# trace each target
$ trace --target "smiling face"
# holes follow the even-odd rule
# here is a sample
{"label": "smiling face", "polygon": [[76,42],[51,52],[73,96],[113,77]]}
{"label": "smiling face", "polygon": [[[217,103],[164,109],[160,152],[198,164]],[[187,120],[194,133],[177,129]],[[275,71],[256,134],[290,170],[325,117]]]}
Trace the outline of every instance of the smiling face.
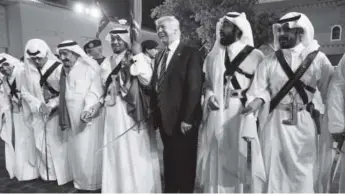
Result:
{"label": "smiling face", "polygon": [[303,29],[299,28],[290,28],[288,24],[287,23],[277,29],[278,33],[278,38],[280,46],[283,49],[289,49],[294,47],[299,43],[301,42],[301,38],[303,34]]}
{"label": "smiling face", "polygon": [[127,49],[128,47],[127,43],[118,35],[111,35],[111,46],[114,53],[117,54],[121,53]]}
{"label": "smiling face", "polygon": [[5,62],[1,64],[0,67],[0,72],[5,76],[10,76],[12,74],[14,67],[12,67],[9,63]]}
{"label": "smiling face", "polygon": [[179,38],[179,28],[178,24],[175,24],[175,23],[168,20],[164,20],[160,22],[159,22],[157,26],[156,25],[157,34],[162,43],[166,46],[167,46]]}
{"label": "smiling face", "polygon": [[68,50],[64,49],[63,49],[59,51],[61,61],[63,62],[64,67],[65,67],[69,68],[74,66],[74,65],[77,61],[79,57],[78,55]]}

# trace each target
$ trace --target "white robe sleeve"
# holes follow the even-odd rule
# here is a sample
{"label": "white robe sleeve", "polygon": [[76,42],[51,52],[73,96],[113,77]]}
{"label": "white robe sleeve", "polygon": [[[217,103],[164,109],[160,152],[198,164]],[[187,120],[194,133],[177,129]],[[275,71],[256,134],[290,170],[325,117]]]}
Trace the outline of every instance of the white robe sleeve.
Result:
{"label": "white robe sleeve", "polygon": [[85,102],[84,111],[88,111],[90,107],[100,102],[100,101],[102,94],[103,89],[102,86],[100,72],[100,68],[98,68],[94,70],[94,71],[91,75],[90,80],[91,78],[91,84],[88,92],[85,98]]}
{"label": "white robe sleeve", "polygon": [[321,53],[318,54],[321,54],[320,61],[319,63],[321,67],[320,72],[319,70],[320,74],[319,78],[317,81],[317,86],[319,90],[323,101],[325,102],[327,99],[327,93],[329,85],[332,75],[334,71],[334,68],[331,63],[328,59],[325,54]]}
{"label": "white robe sleeve", "polygon": [[30,93],[27,87],[27,84],[31,84],[26,80],[26,82],[21,85],[21,93],[22,97],[27,103],[30,108],[31,112],[34,113],[38,113],[42,102],[36,97]]}
{"label": "white robe sleeve", "polygon": [[327,101],[326,99],[327,106],[328,128],[330,133],[343,133],[345,130],[344,131],[345,123],[345,105],[344,101],[345,87],[345,54],[340,61],[334,73],[328,88],[328,92]]}
{"label": "white robe sleeve", "polygon": [[269,63],[269,58],[265,58],[258,66],[255,72],[254,78],[250,87],[247,93],[248,97],[248,103],[256,98],[260,98],[264,100],[265,102],[266,103],[270,101],[271,99],[270,94],[268,90],[268,82],[269,66],[268,61]]}
{"label": "white robe sleeve", "polygon": [[133,55],[134,64],[131,65],[130,70],[130,74],[133,76],[138,76],[139,81],[144,85],[147,86],[149,85],[152,77],[153,72],[152,71],[151,64],[147,62],[143,53],[141,53],[134,56]]}
{"label": "white robe sleeve", "polygon": [[51,99],[50,99],[47,104],[48,107],[53,108],[57,107],[59,104],[59,96],[56,97]]}
{"label": "white robe sleeve", "polygon": [[205,99],[215,95],[214,93],[211,78],[212,80],[211,75],[213,71],[209,68],[213,68],[212,67],[208,67],[208,65],[207,61],[205,61],[204,66],[205,80],[204,84],[205,90]]}

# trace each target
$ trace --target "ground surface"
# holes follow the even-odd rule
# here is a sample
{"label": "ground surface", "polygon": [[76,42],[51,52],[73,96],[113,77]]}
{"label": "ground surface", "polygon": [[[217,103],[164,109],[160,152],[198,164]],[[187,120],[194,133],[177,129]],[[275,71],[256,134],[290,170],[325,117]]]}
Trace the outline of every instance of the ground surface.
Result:
{"label": "ground surface", "polygon": [[[80,193],[84,191],[79,191],[74,188],[72,182],[62,186],[58,186],[56,182],[46,182],[41,180],[37,180],[22,182],[20,182],[15,179],[10,179],[6,170],[5,166],[4,145],[3,141],[0,140],[0,193]],[[163,171],[162,164],[163,166],[162,158],[162,154],[163,146],[159,138],[159,133],[157,137],[159,141],[158,145],[160,161],[161,171]],[[337,192],[338,185],[334,184],[331,190],[333,192]],[[201,192],[201,189],[196,189],[196,192]],[[340,179],[338,175],[336,179]],[[99,193],[101,191],[95,191]]]}

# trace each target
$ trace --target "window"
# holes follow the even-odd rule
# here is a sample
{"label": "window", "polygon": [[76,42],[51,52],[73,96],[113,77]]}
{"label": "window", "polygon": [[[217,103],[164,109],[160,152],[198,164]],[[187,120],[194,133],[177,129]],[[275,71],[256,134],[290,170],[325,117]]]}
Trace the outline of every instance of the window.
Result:
{"label": "window", "polygon": [[340,25],[336,25],[332,27],[331,32],[331,41],[336,41],[341,40],[342,30],[341,26]]}

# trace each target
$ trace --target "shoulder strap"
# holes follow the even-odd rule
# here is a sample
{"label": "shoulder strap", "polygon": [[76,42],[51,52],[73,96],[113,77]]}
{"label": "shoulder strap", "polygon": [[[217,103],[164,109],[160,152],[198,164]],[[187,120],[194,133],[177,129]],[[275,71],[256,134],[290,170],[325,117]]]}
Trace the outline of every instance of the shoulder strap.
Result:
{"label": "shoulder strap", "polygon": [[225,60],[225,64],[226,70],[225,74],[228,75],[232,76],[236,70],[240,65],[254,49],[253,47],[246,45],[234,59],[230,63],[230,60],[227,54],[226,53]]}
{"label": "shoulder strap", "polygon": [[[224,82],[225,80],[225,76],[230,76],[234,75],[234,72],[239,70],[243,72],[239,67],[241,64],[254,49],[253,47],[246,45],[234,59],[231,62],[226,51],[225,62],[225,64],[226,70],[224,74]],[[234,89],[239,90],[241,89],[241,87],[235,75],[231,79],[231,83],[234,88]],[[247,100],[246,96],[244,94],[244,97],[240,99],[243,106],[245,106],[245,104]]]}
{"label": "shoulder strap", "polygon": [[51,87],[47,81],[48,77],[54,72],[54,70],[60,65],[62,64],[59,62],[55,62],[52,66],[48,68],[48,70],[44,73],[45,74],[41,76],[40,83],[41,88],[44,85],[48,88],[50,92],[58,94],[57,93],[59,92],[55,90],[55,89]]}
{"label": "shoulder strap", "polygon": [[11,97],[15,96],[18,100],[19,98],[17,92],[19,92],[17,89],[16,79],[15,78],[13,82],[11,85],[8,79],[6,79],[8,85],[10,89],[10,95]]}
{"label": "shoulder strap", "polygon": [[[282,68],[285,73],[288,77],[290,80],[294,75],[294,73],[285,59],[284,55],[282,51],[283,50],[279,50],[275,52],[276,58],[277,56],[278,61]],[[294,85],[294,86],[296,90],[300,96],[304,104],[306,104],[308,101],[308,96],[305,90],[304,89],[302,82],[299,80],[298,79]]]}
{"label": "shoulder strap", "polygon": [[55,62],[52,66],[48,68],[48,69],[44,74],[44,76],[43,74],[40,80],[40,82],[41,88],[45,82],[46,82],[48,78],[61,63],[59,62]]}
{"label": "shoulder strap", "polygon": [[110,76],[115,75],[117,75],[121,69],[121,62],[118,64],[117,65],[108,76],[105,83],[105,88],[104,88],[105,90],[104,97],[107,93],[107,89],[108,91],[109,85],[110,85],[112,81],[112,77]]}
{"label": "shoulder strap", "polygon": [[280,102],[291,89],[291,88],[295,86],[295,85],[300,79],[308,69],[313,61],[317,55],[319,51],[318,50],[308,54],[308,55],[304,60],[296,71],[292,78],[289,79],[284,85],[281,89],[271,101],[270,106],[270,111],[271,113],[274,109]]}

